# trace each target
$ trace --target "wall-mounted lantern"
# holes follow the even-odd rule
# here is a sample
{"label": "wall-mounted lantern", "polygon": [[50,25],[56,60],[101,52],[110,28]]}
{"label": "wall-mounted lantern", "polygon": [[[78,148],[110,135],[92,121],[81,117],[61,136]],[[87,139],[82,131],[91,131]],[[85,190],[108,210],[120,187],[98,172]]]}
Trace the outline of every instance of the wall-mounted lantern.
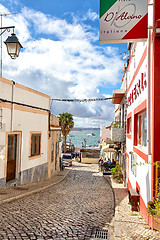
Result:
{"label": "wall-mounted lantern", "polygon": [[1,31],[0,36],[6,31],[10,31],[11,27],[13,30],[13,34],[12,32],[11,36],[8,37],[4,43],[5,43],[7,47],[7,51],[8,53],[11,57],[13,59],[17,58],[19,55],[20,49],[23,48],[18,39],[16,35],[15,33],[14,35],[14,30],[15,26],[12,26],[8,27],[1,27],[0,29]]}
{"label": "wall-mounted lantern", "polygon": [[16,59],[19,55],[20,49],[23,48],[18,39],[16,35],[17,34],[12,33],[11,36],[8,37],[4,43],[6,44],[8,54],[9,54],[12,59]]}

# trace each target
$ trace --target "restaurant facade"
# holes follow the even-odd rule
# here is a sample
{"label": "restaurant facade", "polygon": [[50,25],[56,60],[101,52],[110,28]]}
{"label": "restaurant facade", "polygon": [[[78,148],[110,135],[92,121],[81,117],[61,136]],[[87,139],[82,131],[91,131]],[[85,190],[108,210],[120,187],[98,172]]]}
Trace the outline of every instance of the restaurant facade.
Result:
{"label": "restaurant facade", "polygon": [[[159,109],[160,97],[160,40],[160,3],[156,0],[154,1],[148,1],[148,37],[146,41],[135,41],[128,43],[128,55],[126,59],[126,65],[124,69],[124,75],[123,79],[126,83],[126,87],[125,96],[123,95],[122,101],[126,100],[126,141],[124,178],[124,182],[128,189],[135,189],[139,196],[139,210],[141,214],[145,219],[149,225],[153,228],[153,218],[148,213],[147,205],[160,191],[160,170],[159,166],[160,160],[159,148],[160,144],[160,113]],[[117,104],[118,100],[114,99],[112,103]],[[118,96],[118,90],[116,95],[114,93],[114,97]]]}

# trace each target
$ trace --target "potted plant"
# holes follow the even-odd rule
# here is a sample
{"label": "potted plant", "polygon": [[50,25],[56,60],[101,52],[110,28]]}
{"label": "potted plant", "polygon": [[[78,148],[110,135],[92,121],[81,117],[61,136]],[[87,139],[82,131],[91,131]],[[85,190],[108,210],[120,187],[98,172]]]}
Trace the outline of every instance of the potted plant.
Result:
{"label": "potted plant", "polygon": [[160,194],[157,194],[157,195],[153,200],[148,202],[147,206],[149,215],[153,217],[153,229],[160,231]]}
{"label": "potted plant", "polygon": [[119,128],[120,126],[120,122],[115,122],[111,124],[111,127],[115,128]]}
{"label": "potted plant", "polygon": [[116,164],[115,168],[111,168],[111,173],[114,180],[119,183],[123,183],[123,175],[121,169],[121,167],[117,161]]}

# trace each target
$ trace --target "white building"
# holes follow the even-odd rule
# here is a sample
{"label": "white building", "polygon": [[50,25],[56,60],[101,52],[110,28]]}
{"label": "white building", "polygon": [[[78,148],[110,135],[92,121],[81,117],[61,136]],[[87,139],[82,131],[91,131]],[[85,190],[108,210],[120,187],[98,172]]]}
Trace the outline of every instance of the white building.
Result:
{"label": "white building", "polygon": [[4,187],[11,184],[16,185],[47,179],[49,172],[48,165],[49,157],[48,152],[49,142],[49,138],[48,134],[49,126],[50,97],[49,96],[39,92],[3,78],[0,78],[0,187]]}

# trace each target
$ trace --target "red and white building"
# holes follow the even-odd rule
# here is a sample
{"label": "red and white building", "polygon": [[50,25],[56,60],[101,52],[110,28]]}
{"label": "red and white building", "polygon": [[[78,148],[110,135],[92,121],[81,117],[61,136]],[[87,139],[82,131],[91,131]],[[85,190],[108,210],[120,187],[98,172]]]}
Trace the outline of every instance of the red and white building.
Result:
{"label": "red and white building", "polygon": [[[152,218],[148,215],[147,206],[148,201],[152,200],[155,195],[160,191],[160,170],[155,164],[160,162],[160,155],[159,151],[160,145],[160,2],[157,0],[152,1],[148,1],[148,38],[146,42],[129,43],[128,46],[129,54],[129,58],[127,62],[127,67],[125,70],[126,92],[126,107],[127,111],[126,116],[126,136],[125,179],[126,187],[136,189],[140,196],[139,209],[140,213],[144,217],[151,227],[153,227]],[[113,103],[117,104],[116,99]]]}

